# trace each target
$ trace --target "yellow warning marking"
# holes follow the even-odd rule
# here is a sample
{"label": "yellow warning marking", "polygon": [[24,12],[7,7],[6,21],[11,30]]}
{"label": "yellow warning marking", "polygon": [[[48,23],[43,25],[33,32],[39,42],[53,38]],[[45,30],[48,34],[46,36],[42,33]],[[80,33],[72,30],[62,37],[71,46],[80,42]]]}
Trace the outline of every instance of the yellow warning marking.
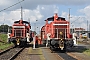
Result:
{"label": "yellow warning marking", "polygon": [[15,40],[17,41],[17,45],[21,44],[20,43],[19,39]]}

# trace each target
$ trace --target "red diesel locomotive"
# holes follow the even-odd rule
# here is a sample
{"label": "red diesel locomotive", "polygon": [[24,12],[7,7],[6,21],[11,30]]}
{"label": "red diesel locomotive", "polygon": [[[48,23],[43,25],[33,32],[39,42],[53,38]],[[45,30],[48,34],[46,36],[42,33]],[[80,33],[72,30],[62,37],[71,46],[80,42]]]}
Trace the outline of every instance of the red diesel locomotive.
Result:
{"label": "red diesel locomotive", "polygon": [[65,18],[59,17],[58,16],[56,13],[53,17],[47,18],[48,19],[44,21],[46,21],[45,25],[41,28],[41,39],[44,45],[45,43],[46,45],[46,46],[50,44],[50,48],[53,50],[54,49],[59,48],[63,51],[66,51],[66,47],[69,46],[69,47],[73,46],[73,42],[72,35],[70,33],[70,29],[69,25],[70,25],[69,21],[66,21]]}
{"label": "red diesel locomotive", "polygon": [[[31,32],[30,29],[31,29],[30,23],[26,21],[20,20],[19,21],[15,21],[13,25],[11,30],[9,29],[10,31],[8,32],[8,42],[13,42],[16,47],[18,44],[19,46],[25,46],[27,44],[27,42],[30,42],[32,38]],[[11,32],[10,32],[11,31]]]}

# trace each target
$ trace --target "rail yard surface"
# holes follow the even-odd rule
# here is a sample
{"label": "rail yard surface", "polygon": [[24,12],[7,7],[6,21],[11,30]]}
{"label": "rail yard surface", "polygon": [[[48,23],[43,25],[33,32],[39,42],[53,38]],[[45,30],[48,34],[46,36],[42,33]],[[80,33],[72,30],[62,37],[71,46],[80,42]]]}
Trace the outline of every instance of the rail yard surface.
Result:
{"label": "rail yard surface", "polygon": [[59,56],[55,53],[51,53],[48,47],[46,48],[47,47],[42,47],[34,49],[30,47],[31,48],[27,48],[24,50],[23,51],[15,60],[21,59],[19,60],[26,60],[24,59],[29,60],[62,60],[62,58],[58,57]]}
{"label": "rail yard surface", "polygon": [[5,51],[0,53],[0,60],[12,60],[25,48],[11,48]]}
{"label": "rail yard surface", "polygon": [[[55,50],[52,54],[51,50],[49,49],[49,47],[39,47],[34,49],[31,46],[27,47],[22,52],[20,52],[20,54],[17,55],[17,57],[14,60],[89,60],[90,59],[90,57],[81,52],[86,49],[85,49],[90,47],[89,45],[82,45],[81,44],[75,47],[73,47],[72,49],[67,49],[67,52],[65,53],[60,52],[59,50]],[[12,52],[9,52],[5,54],[3,53],[3,55],[2,54],[0,55],[0,60],[7,60],[7,59],[10,59],[12,57],[12,55],[15,55],[15,54],[18,50],[21,50],[19,48],[13,49],[9,51],[12,51]],[[13,52],[13,50],[15,51]],[[14,52],[15,52],[15,53]]]}
{"label": "rail yard surface", "polygon": [[[58,50],[56,50],[52,53],[50,49],[48,48],[50,47],[43,47],[39,46],[38,48],[33,49],[33,47],[31,46],[26,47],[21,53],[17,55],[17,57],[13,60],[89,60],[90,58],[90,57],[86,55],[83,53],[82,52],[86,49],[90,47],[89,45],[82,45],[84,44],[80,45],[82,44],[78,45],[74,47],[69,49],[70,48],[68,48],[66,53],[61,52]],[[2,58],[1,56],[0,59]],[[4,60],[5,60],[5,59],[4,58]],[[7,59],[6,58],[6,60],[7,60]]]}
{"label": "rail yard surface", "polygon": [[[89,44],[84,43],[86,42],[82,43],[81,44],[82,40],[79,44],[71,48],[67,48],[67,51],[65,53],[61,52],[59,52],[61,51],[57,49],[52,52],[49,47],[48,47],[41,45],[40,45],[34,49],[33,50],[33,46],[32,43],[25,47],[26,48],[21,51],[19,50],[23,49],[19,47],[15,48],[15,47],[5,50],[7,51],[2,51],[0,54],[0,60],[13,60],[11,59],[16,60],[89,60],[90,58],[90,56],[88,56],[82,52],[84,52],[84,51],[90,48],[90,44],[88,43]],[[88,41],[90,41],[89,39]]]}

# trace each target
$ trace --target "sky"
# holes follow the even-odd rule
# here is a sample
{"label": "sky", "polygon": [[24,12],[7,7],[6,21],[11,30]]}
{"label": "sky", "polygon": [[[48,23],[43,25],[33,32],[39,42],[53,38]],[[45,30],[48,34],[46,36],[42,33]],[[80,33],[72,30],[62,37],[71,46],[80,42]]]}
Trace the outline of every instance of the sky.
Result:
{"label": "sky", "polygon": [[[48,18],[53,16],[55,12],[56,13],[61,17],[63,17],[67,20],[68,20],[69,8],[70,10],[70,18],[71,16],[70,20],[70,24],[71,22],[70,27],[73,28],[83,28],[87,30],[87,26],[88,26],[88,30],[89,30],[90,16],[90,0],[0,0],[0,25],[5,24],[10,25],[8,26],[12,26],[14,21],[20,20],[21,18],[21,12],[20,10],[22,5],[23,9],[23,20],[28,21],[30,21],[31,26],[31,30],[35,30],[35,26],[36,23],[36,27],[39,27],[37,28],[36,29],[38,31],[40,31],[40,29],[45,23],[45,21],[44,20]],[[18,4],[15,4],[19,2],[22,2]]]}

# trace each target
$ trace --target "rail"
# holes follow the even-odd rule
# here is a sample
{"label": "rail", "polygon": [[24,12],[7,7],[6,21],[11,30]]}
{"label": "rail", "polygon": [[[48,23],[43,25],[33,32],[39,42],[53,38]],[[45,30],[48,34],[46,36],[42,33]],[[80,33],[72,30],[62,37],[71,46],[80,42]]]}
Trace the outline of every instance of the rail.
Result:
{"label": "rail", "polygon": [[8,60],[12,60],[16,58],[21,51],[22,53],[22,51],[24,48],[25,47],[21,48],[17,48],[13,47],[13,48],[8,49],[0,53],[0,60],[6,60],[4,59]]}

